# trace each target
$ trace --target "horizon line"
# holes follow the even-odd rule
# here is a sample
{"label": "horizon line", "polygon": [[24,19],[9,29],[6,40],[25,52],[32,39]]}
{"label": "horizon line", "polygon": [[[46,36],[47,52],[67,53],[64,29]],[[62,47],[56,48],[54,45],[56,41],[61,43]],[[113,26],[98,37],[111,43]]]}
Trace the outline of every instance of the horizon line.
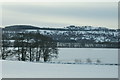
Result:
{"label": "horizon line", "polygon": [[0,28],[3,28],[11,26],[23,25],[28,26],[32,26],[42,28],[63,28],[71,26],[79,27],[83,27],[87,26],[97,28],[98,27],[99,29],[99,27],[103,28],[112,29],[120,29],[118,28],[111,28],[103,26],[98,26],[86,25],[80,25],[82,26],[78,25],[70,24],[65,26],[57,27],[58,26],[54,27],[55,26],[51,27],[45,26],[42,27],[37,25],[29,24],[9,24],[11,25],[0,26]]}

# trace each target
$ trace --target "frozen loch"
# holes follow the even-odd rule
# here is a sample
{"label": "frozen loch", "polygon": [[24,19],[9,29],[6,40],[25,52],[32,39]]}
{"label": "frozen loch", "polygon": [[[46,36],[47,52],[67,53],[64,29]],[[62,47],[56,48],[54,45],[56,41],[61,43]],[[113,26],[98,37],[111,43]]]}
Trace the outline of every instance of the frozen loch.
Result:
{"label": "frozen loch", "polygon": [[118,62],[118,49],[103,48],[59,48],[59,54],[57,59],[54,60],[56,61],[57,60],[58,61],[71,62],[69,61],[74,62],[76,58],[77,59],[82,61],[81,62],[85,63],[88,58],[92,60],[93,63],[96,62],[97,58],[98,59],[102,62],[100,63],[110,63],[117,64]]}

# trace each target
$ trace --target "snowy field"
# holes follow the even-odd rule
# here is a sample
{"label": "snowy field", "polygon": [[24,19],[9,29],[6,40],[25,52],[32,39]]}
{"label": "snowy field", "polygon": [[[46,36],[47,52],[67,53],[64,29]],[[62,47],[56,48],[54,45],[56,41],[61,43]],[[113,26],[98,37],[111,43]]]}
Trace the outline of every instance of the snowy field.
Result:
{"label": "snowy field", "polygon": [[0,80],[2,79],[2,61],[0,59]]}
{"label": "snowy field", "polygon": [[[44,63],[35,63],[31,62],[7,61],[3,61],[2,64],[2,77],[5,78],[117,78],[118,76],[118,66],[116,65],[103,65],[79,64],[62,64]],[[54,59],[53,61],[68,62],[74,62],[75,59],[81,59],[82,63],[85,63],[86,59],[89,58],[94,62],[96,59],[100,59],[102,64],[107,63],[111,63],[115,64],[118,63],[118,50],[116,49],[98,48],[60,48],[59,51],[59,55],[58,59]]]}
{"label": "snowy field", "polygon": [[54,61],[59,61],[63,62],[61,61],[66,62],[74,62],[76,58],[77,59],[80,60],[84,63],[85,63],[87,58],[89,58],[93,61],[91,62],[95,62],[98,58],[101,62],[102,63],[108,63],[117,64],[118,62],[118,49],[114,49],[102,48],[59,48],[59,56],[58,54],[59,57],[58,58],[53,60]]}
{"label": "snowy field", "polygon": [[113,65],[109,66],[111,65],[93,65],[83,64],[85,65],[77,64],[55,64],[41,63],[37,63],[25,62],[9,61],[3,61],[2,64],[2,77],[5,78],[117,78],[118,76],[118,66]]}

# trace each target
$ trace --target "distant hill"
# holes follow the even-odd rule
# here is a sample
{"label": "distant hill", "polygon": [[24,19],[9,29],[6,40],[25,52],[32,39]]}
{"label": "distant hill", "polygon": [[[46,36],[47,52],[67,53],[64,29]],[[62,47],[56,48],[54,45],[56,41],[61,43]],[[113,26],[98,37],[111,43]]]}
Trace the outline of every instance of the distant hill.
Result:
{"label": "distant hill", "polygon": [[11,30],[16,29],[21,29],[19,30],[24,29],[39,29],[39,27],[37,27],[29,25],[14,25],[12,26],[7,26],[3,29],[5,30],[9,30],[7,29]]}
{"label": "distant hill", "polygon": [[28,29],[34,29],[47,30],[54,30],[67,31],[72,31],[70,30],[75,31],[91,31],[89,30],[94,31],[98,31],[102,30],[106,31],[111,30],[109,31],[114,31],[118,30],[119,32],[119,29],[109,29],[104,27],[100,27],[86,26],[76,26],[72,25],[62,28],[44,28],[36,26],[28,25],[15,25],[11,26],[7,26],[4,28],[2,29],[7,30],[21,30],[25,29],[23,30]]}
{"label": "distant hill", "polygon": [[[12,32],[13,30],[21,33],[23,31],[31,32],[32,30],[32,32],[37,31],[39,31],[40,34],[45,35],[50,37],[55,41],[60,43],[59,45],[62,46],[64,45],[62,44],[61,43],[74,43],[78,45],[79,42],[81,44],[79,45],[90,46],[90,47],[93,46],[93,47],[98,45],[99,43],[101,47],[106,47],[106,45],[107,43],[107,47],[111,46],[112,47],[116,47],[120,41],[120,35],[119,33],[120,29],[110,29],[105,27],[101,27],[85,26],[76,26],[72,25],[62,28],[43,28],[35,26],[27,25],[14,25],[12,26],[6,26],[3,30],[11,31]],[[67,46],[70,44],[66,44]],[[105,45],[101,45],[104,44],[105,44]]]}

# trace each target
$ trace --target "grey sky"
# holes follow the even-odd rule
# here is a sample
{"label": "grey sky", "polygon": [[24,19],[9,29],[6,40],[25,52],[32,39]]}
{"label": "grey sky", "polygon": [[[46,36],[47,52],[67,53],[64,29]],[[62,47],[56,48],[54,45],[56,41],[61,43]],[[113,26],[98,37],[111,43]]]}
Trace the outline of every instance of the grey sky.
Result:
{"label": "grey sky", "polygon": [[17,24],[29,24],[44,27],[64,27],[69,25],[73,25],[86,26],[84,25],[99,27],[103,26],[104,27],[114,28],[118,28],[118,3],[112,2],[97,2],[99,3],[93,2],[72,2],[64,2],[58,3],[52,2],[46,3],[48,2],[37,2],[39,3],[34,2],[28,3],[29,2],[19,3],[14,3],[10,2],[12,3],[3,3],[2,8],[2,24],[3,26]]}

